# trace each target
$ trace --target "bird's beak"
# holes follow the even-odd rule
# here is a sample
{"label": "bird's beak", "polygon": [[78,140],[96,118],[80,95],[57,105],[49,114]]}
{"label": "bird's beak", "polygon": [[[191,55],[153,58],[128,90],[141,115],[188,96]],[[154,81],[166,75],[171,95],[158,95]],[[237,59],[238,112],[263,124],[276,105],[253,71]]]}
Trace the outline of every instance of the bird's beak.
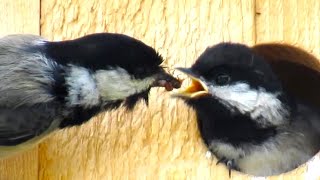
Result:
{"label": "bird's beak", "polygon": [[153,82],[152,87],[166,87],[164,88],[168,91],[174,90],[172,89],[177,89],[181,87],[181,81],[175,78],[171,75],[167,73],[164,70],[156,75],[156,79],[154,83]]}
{"label": "bird's beak", "polygon": [[195,74],[191,69],[187,68],[175,68],[185,74],[189,77],[191,78],[191,84],[185,89],[180,89],[172,94],[173,97],[190,98],[195,98],[208,95],[209,94],[207,85],[200,79],[199,75]]}

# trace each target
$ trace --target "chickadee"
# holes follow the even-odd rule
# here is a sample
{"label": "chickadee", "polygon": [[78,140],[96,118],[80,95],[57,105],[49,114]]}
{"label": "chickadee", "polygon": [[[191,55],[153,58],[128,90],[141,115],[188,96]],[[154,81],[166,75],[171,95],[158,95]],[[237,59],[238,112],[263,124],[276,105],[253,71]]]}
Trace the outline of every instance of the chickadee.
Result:
{"label": "chickadee", "polygon": [[189,88],[177,92],[173,96],[183,99],[187,104],[195,109],[197,116],[198,124],[202,138],[210,151],[218,158],[218,163],[222,162],[226,164],[228,168],[236,170],[256,176],[266,176],[275,175],[289,171],[306,162],[320,150],[320,110],[301,101],[287,92],[268,63],[251,49],[245,45],[230,43],[221,43],[207,49],[197,60],[191,68],[176,68],[187,75],[193,80]]}
{"label": "chickadee", "polygon": [[154,49],[140,41],[126,35],[109,33],[100,33],[85,36],[79,39],[56,42],[50,42],[38,36],[30,35],[10,35],[0,39],[0,157],[4,157],[36,144],[53,131],[64,128],[83,124],[100,112],[118,107],[122,104],[131,110],[139,99],[144,99],[147,103],[150,87],[162,86],[169,90],[180,87],[180,82],[164,71],[161,65],[163,59]]}

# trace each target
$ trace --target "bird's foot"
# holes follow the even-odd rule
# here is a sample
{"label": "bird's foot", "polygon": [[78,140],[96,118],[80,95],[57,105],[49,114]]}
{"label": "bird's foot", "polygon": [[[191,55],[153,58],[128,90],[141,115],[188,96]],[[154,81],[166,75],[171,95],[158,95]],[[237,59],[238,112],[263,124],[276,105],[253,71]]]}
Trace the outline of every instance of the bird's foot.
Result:
{"label": "bird's foot", "polygon": [[220,164],[218,163],[223,163],[227,166],[229,173],[229,179],[231,176],[231,170],[236,170],[238,169],[236,165],[235,160],[233,159],[230,160],[224,157],[223,157],[217,161],[216,165]]}

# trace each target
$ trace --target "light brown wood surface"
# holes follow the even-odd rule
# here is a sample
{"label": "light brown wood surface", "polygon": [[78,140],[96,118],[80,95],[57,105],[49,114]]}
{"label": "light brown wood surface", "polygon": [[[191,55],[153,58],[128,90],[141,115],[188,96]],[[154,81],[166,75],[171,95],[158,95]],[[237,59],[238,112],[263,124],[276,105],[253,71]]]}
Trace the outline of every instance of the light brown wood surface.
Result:
{"label": "light brown wood surface", "polygon": [[[100,32],[111,32],[124,33],[139,39],[152,46],[160,52],[165,58],[165,65],[171,68],[178,66],[190,66],[206,47],[222,41],[242,42],[251,45],[258,43],[274,41],[285,42],[302,47],[317,57],[320,58],[320,27],[319,0],[292,1],[278,0],[179,0],[175,1],[165,0],[41,0],[41,35],[51,40],[59,40],[75,38],[91,33]],[[215,162],[205,157],[206,149],[201,141],[193,111],[185,106],[183,102],[170,98],[169,94],[162,89],[153,89],[150,98],[150,103],[148,108],[143,104],[139,104],[132,113],[119,110],[100,115],[85,125],[58,132],[46,141],[40,145],[38,154],[34,151],[5,162],[0,162],[0,178],[3,170],[7,170],[3,179],[39,179],[43,180],[104,179],[228,179],[228,173],[223,165],[216,166]],[[32,2],[30,1],[10,1],[10,5],[3,5],[6,1],[1,0],[0,4],[1,26],[9,27],[10,23],[27,21],[39,19],[39,11],[32,8],[16,11],[22,6],[17,2]],[[303,179],[307,167],[303,167],[286,174],[270,179]],[[17,29],[23,32],[27,32],[29,28],[18,23],[13,29],[1,29],[0,33],[7,34]],[[231,179],[249,179],[252,177],[234,172]],[[8,12],[2,10],[5,6],[10,6]],[[3,13],[13,15],[5,17]],[[15,173],[9,178],[9,173]]]}
{"label": "light brown wood surface", "polygon": [[[10,34],[21,33],[39,34],[40,26],[40,2],[37,0],[0,0],[0,37]],[[34,148],[18,155],[4,160],[0,160],[0,180],[18,180],[23,179],[30,180],[34,180],[38,179],[38,149]]]}
{"label": "light brown wood surface", "polygon": [[299,0],[256,0],[256,33],[257,37],[256,39],[256,43],[273,42],[284,42],[304,49],[319,58],[320,56],[320,0],[307,0],[309,1]]}

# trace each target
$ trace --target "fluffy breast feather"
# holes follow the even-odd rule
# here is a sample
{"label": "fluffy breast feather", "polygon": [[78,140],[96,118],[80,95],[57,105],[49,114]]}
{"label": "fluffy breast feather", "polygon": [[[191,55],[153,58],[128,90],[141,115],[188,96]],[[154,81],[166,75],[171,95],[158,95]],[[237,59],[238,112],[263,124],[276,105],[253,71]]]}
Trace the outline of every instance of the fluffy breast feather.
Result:
{"label": "fluffy breast feather", "polygon": [[249,174],[261,176],[266,176],[278,174],[292,170],[312,158],[320,149],[320,135],[313,122],[320,122],[320,116],[314,113],[309,109],[302,105],[298,105],[298,109],[299,111],[297,115],[290,125],[282,126],[277,129],[277,135],[260,144],[247,143],[236,146],[231,145],[233,144],[226,143],[220,140],[215,140],[211,141],[209,148],[218,158],[224,157],[228,159],[234,159],[237,166],[242,171]]}

